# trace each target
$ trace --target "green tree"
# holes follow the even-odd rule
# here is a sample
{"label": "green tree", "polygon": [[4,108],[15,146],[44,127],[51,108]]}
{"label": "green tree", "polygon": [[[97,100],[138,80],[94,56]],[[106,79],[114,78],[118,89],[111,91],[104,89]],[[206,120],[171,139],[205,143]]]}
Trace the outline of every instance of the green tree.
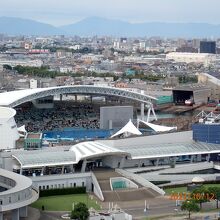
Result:
{"label": "green tree", "polygon": [[192,211],[193,212],[198,212],[200,210],[198,204],[194,201],[196,200],[187,200],[183,202],[181,206],[181,209],[185,211],[188,211],[189,220],[190,219]]}
{"label": "green tree", "polygon": [[12,70],[12,67],[9,65],[8,64],[4,64],[3,67],[4,69],[8,70]]}
{"label": "green tree", "polygon": [[203,186],[200,187],[194,190],[193,191],[191,195],[191,199],[192,197],[195,201],[195,202],[200,204],[200,209],[202,209],[202,203],[205,203],[209,201],[209,196],[206,195],[209,195],[209,191],[208,188],[207,188]]}
{"label": "green tree", "polygon": [[209,192],[209,198],[212,199],[211,197],[213,196],[216,201],[216,206],[217,210],[219,206],[218,207],[218,202],[220,199],[220,187],[210,187],[208,188]]}
{"label": "green tree", "polygon": [[87,220],[89,216],[89,212],[87,206],[83,203],[79,203],[75,205],[74,209],[71,214],[71,219],[83,220]]}

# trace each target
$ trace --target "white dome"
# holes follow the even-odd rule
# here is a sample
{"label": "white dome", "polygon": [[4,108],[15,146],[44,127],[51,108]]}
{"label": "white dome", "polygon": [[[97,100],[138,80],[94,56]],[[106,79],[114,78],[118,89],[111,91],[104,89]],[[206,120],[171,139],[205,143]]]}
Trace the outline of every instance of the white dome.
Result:
{"label": "white dome", "polygon": [[201,183],[205,181],[203,178],[199,177],[195,177],[192,179],[192,183]]}

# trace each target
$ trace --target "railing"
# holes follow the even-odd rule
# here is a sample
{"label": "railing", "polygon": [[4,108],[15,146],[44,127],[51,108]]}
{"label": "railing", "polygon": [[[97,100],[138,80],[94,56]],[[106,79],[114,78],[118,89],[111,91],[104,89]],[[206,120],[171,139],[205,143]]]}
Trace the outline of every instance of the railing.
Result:
{"label": "railing", "polygon": [[101,189],[97,179],[94,173],[92,172],[91,171],[92,182],[94,186],[94,194],[102,201],[104,201],[104,197]]}
{"label": "railing", "polygon": [[165,194],[164,190],[161,189],[157,186],[153,184],[147,180],[140,176],[136,174],[131,173],[127,171],[120,169],[118,169],[114,170],[123,176],[127,178],[135,181],[141,185],[145,187],[153,189],[155,191],[161,195],[164,195]]}

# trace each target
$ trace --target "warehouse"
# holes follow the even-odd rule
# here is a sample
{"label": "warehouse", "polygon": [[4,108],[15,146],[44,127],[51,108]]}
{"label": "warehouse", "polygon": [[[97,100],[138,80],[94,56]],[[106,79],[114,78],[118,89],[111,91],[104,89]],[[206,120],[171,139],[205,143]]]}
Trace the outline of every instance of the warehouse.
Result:
{"label": "warehouse", "polygon": [[210,99],[211,93],[211,89],[204,86],[205,85],[197,84],[193,84],[189,85],[186,85],[177,87],[172,91],[173,95],[173,100],[176,105],[180,104],[185,104],[185,101],[188,100],[192,100],[193,104],[195,104],[208,103],[206,102]]}

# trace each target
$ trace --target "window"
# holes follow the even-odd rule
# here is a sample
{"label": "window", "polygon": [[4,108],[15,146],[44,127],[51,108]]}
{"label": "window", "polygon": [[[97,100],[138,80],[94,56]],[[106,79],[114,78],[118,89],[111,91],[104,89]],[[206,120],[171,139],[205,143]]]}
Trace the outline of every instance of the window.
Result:
{"label": "window", "polygon": [[76,187],[76,183],[74,183],[74,189]]}
{"label": "window", "polygon": [[84,187],[84,182],[82,182],[82,186]]}

